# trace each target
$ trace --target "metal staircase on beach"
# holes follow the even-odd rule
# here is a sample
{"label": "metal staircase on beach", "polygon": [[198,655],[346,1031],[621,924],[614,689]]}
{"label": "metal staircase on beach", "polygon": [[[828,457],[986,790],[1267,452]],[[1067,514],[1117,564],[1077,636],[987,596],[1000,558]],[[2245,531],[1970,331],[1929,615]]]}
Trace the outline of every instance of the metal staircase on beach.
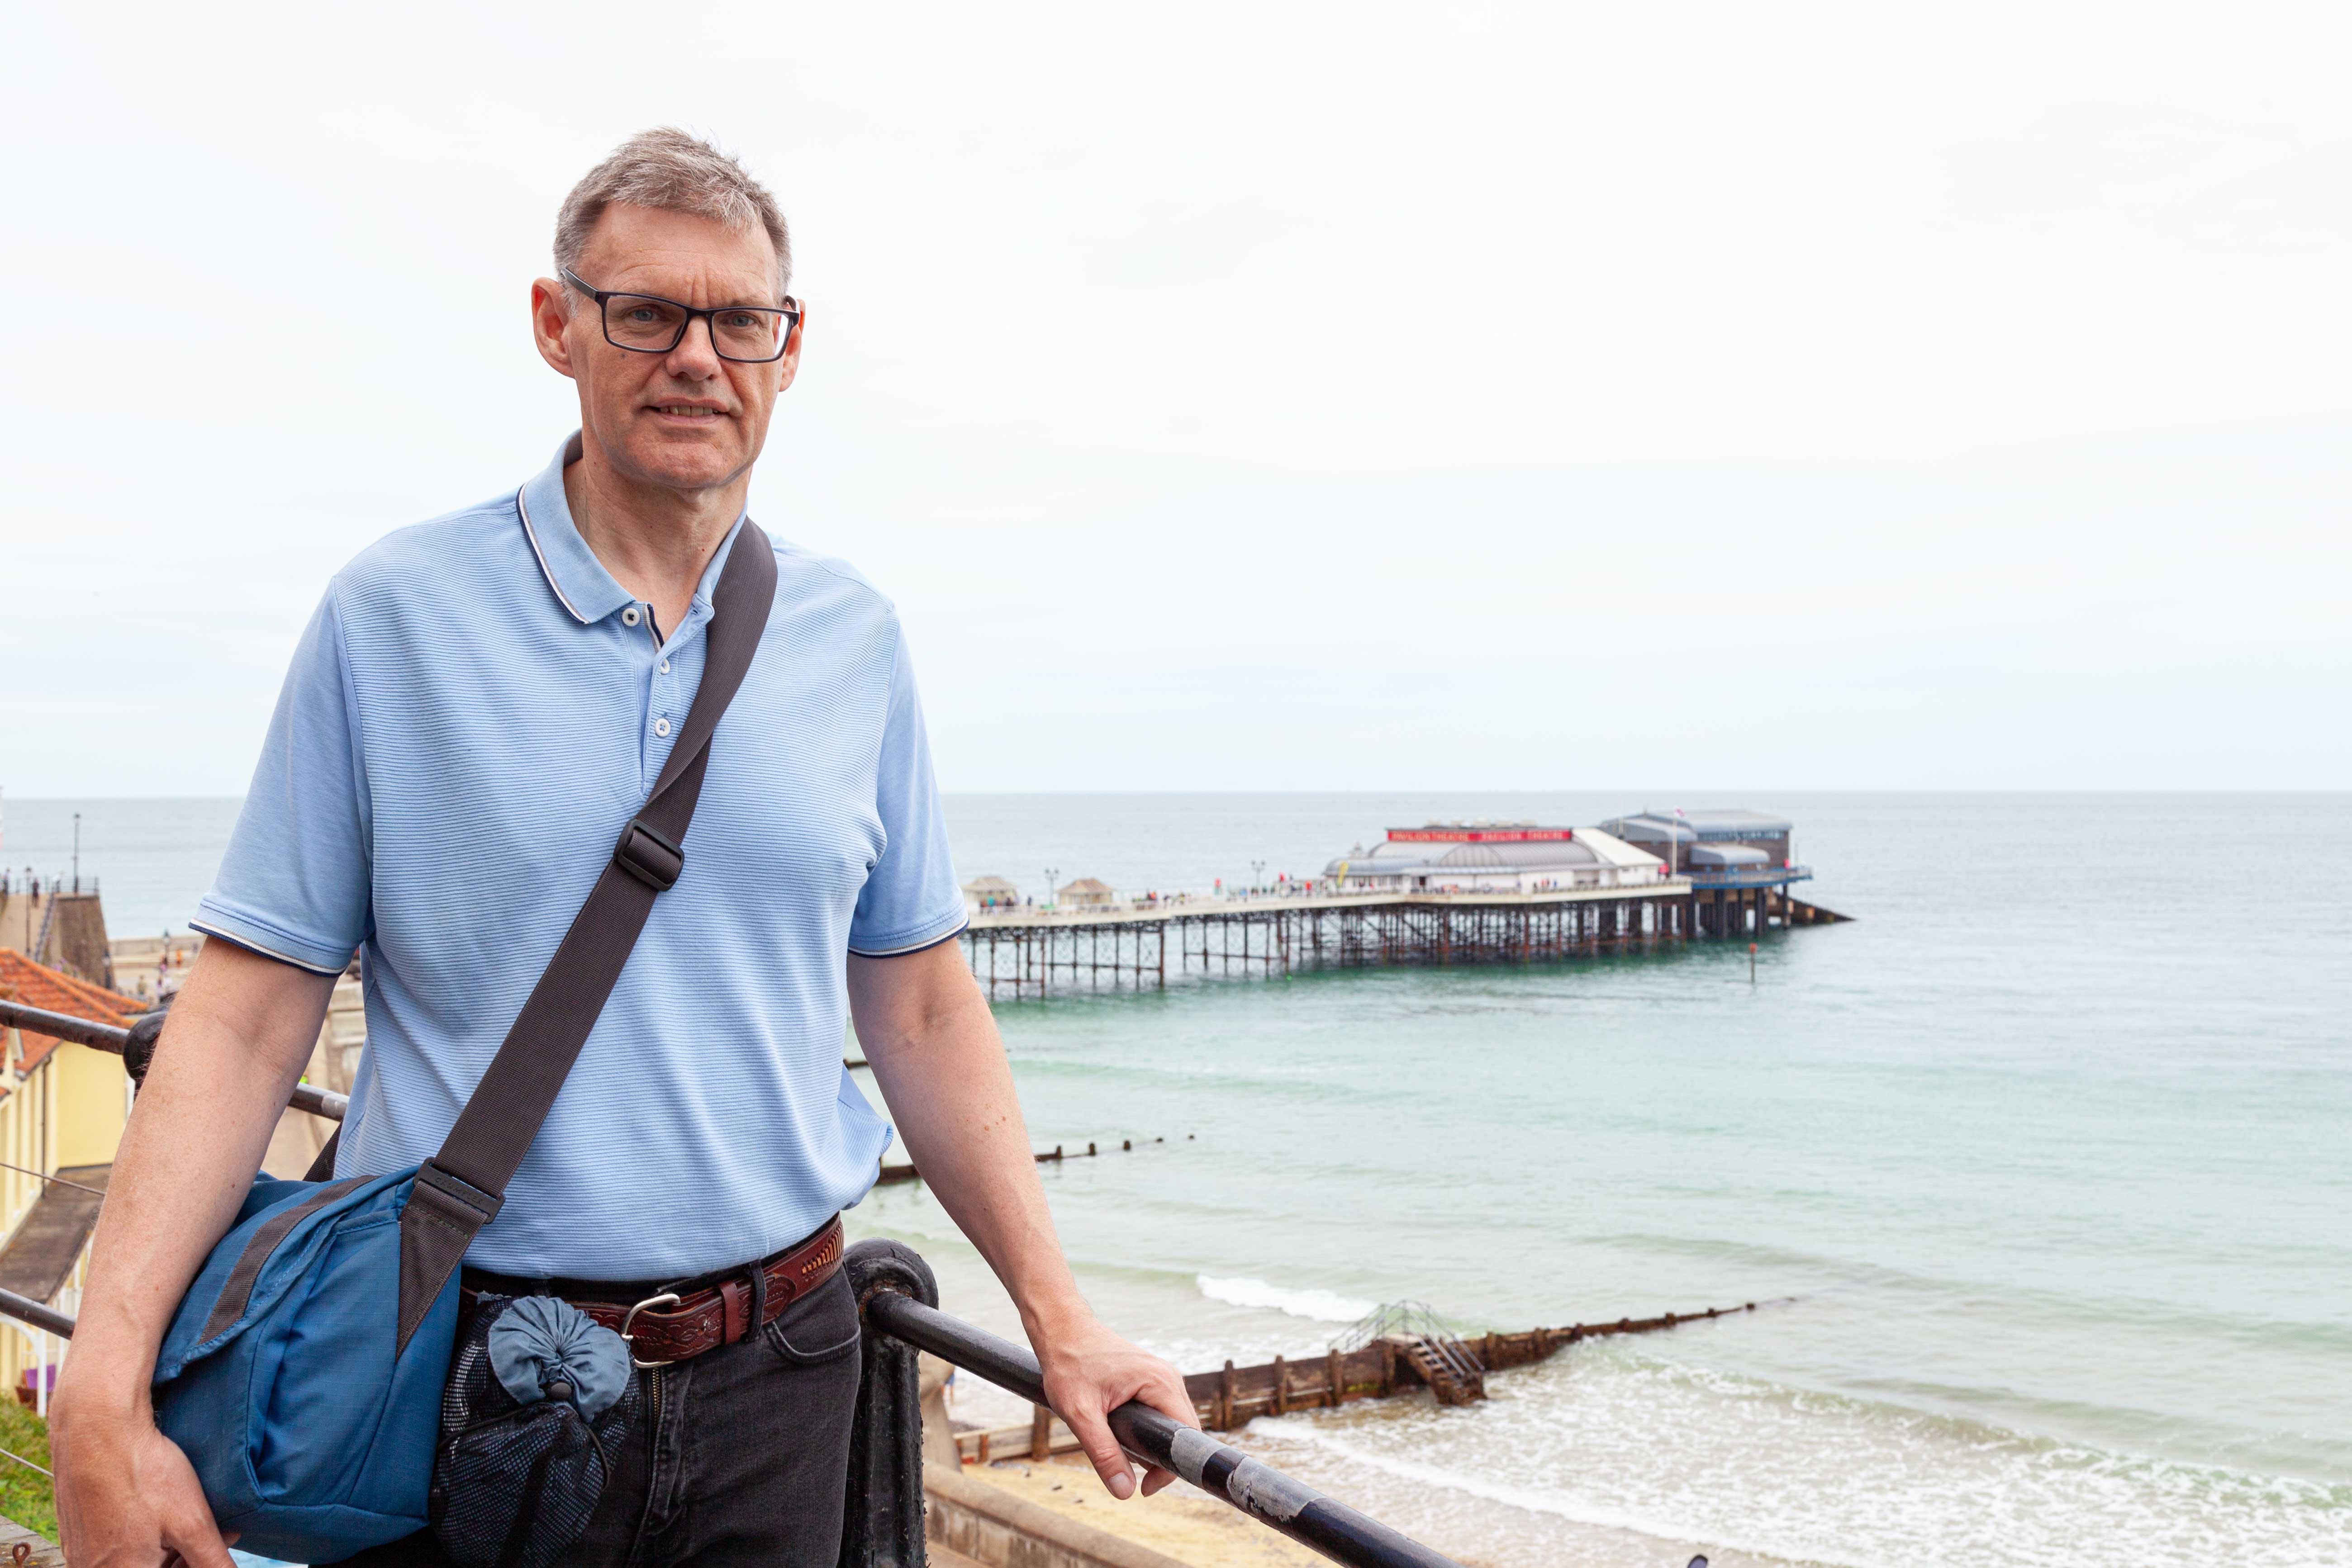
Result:
{"label": "metal staircase on beach", "polygon": [[1485,1398],[1485,1368],[1476,1354],[1423,1302],[1402,1301],[1382,1305],[1333,1342],[1334,1350],[1349,1351],[1385,1341],[1395,1345],[1399,1356],[1419,1375],[1441,1405],[1462,1406]]}

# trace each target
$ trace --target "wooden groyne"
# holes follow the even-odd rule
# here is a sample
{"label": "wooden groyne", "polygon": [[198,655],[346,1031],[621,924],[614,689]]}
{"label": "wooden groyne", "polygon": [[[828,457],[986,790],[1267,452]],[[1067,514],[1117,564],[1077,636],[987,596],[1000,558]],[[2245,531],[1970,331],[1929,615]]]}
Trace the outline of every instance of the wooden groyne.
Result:
{"label": "wooden groyne", "polygon": [[[918,1181],[921,1179],[919,1172],[912,1163],[894,1164],[885,1163],[880,1167],[876,1185],[887,1185]],[[1034,1153],[1034,1159],[1038,1165],[1059,1164],[1069,1158],[1097,1158],[1099,1152],[1097,1143],[1089,1142],[1082,1153],[1069,1152],[1060,1144],[1049,1151]],[[1134,1140],[1122,1139],[1119,1147],[1120,1152],[1132,1152]],[[1154,1144],[1165,1143],[1165,1138],[1155,1138],[1150,1141]]]}
{"label": "wooden groyne", "polygon": [[[1456,1386],[1413,1335],[1391,1334],[1361,1348],[1294,1361],[1278,1357],[1267,1364],[1187,1375],[1186,1385],[1204,1426],[1216,1430],[1233,1430],[1257,1416],[1335,1406],[1365,1399],[1384,1398],[1426,1386],[1444,1403],[1464,1403],[1481,1395]],[[1755,1311],[1755,1302],[1739,1306],[1600,1323],[1478,1335],[1455,1342],[1469,1351],[1483,1372],[1507,1370],[1544,1361],[1565,1346],[1588,1339],[1670,1330],[1681,1324]]]}
{"label": "wooden groyne", "polygon": [[[1360,1348],[1244,1366],[1228,1361],[1221,1370],[1186,1375],[1185,1383],[1202,1427],[1213,1431],[1234,1431],[1258,1416],[1278,1416],[1429,1390],[1442,1404],[1464,1404],[1484,1396],[1483,1386],[1465,1387],[1422,1335],[1389,1334]],[[1474,1357],[1478,1375],[1535,1364],[1583,1340],[1670,1330],[1685,1324],[1755,1312],[1758,1302],[1653,1317],[1481,1335],[1453,1341]],[[1077,1447],[1067,1427],[1040,1406],[1027,1425],[956,1433],[960,1452],[965,1461],[982,1464],[1016,1456],[1042,1459]]]}

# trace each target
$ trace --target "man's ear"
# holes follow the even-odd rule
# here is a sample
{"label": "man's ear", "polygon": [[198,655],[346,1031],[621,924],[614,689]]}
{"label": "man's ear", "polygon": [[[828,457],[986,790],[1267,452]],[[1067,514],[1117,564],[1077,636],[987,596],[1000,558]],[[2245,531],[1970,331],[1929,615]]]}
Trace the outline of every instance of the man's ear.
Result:
{"label": "man's ear", "polygon": [[805,303],[787,298],[787,303],[800,312],[799,319],[793,327],[785,355],[781,359],[777,391],[779,394],[790,388],[796,378],[808,319]]}
{"label": "man's ear", "polygon": [[544,277],[535,280],[531,287],[531,319],[534,340],[543,360],[561,374],[576,379],[566,332],[575,305],[559,281]]}

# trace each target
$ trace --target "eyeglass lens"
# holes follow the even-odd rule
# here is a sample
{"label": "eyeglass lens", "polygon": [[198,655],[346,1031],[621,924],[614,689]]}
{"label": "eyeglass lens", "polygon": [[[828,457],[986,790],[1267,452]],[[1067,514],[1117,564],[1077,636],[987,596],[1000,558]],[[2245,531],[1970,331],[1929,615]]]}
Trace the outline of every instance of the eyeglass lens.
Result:
{"label": "eyeglass lens", "polygon": [[[667,352],[680,341],[689,317],[685,309],[674,302],[654,297],[615,294],[606,299],[603,312],[606,334],[616,346],[643,351]],[[722,357],[760,361],[778,357],[788,319],[782,311],[747,308],[717,311],[709,318],[715,349]]]}

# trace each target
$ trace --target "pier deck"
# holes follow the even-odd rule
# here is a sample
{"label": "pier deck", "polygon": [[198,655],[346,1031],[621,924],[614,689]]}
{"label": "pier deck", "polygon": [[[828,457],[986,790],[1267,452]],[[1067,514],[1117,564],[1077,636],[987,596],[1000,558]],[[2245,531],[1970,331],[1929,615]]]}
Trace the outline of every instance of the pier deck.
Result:
{"label": "pier deck", "polygon": [[1626,886],[1593,886],[1525,893],[1360,892],[1216,898],[1184,897],[1081,907],[1014,906],[977,910],[961,939],[974,975],[994,994],[1046,996],[1053,988],[1165,987],[1172,960],[1176,974],[1271,975],[1320,967],[1520,963],[1649,943],[1734,937],[1791,924],[1825,924],[1844,918],[1764,885],[1701,885],[1681,877]]}

